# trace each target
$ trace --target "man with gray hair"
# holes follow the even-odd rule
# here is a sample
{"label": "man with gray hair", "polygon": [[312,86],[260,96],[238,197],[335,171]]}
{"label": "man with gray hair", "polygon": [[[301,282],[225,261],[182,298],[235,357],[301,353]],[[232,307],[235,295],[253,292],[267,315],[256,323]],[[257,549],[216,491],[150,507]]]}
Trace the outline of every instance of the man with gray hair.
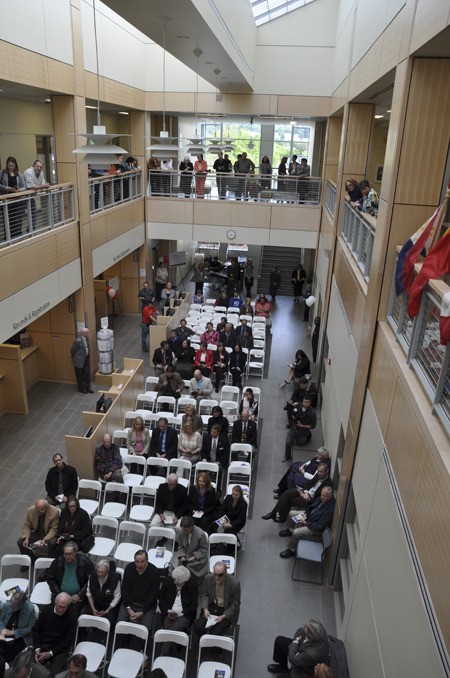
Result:
{"label": "man with gray hair", "polygon": [[74,639],[77,622],[76,616],[71,608],[71,597],[66,593],[60,593],[55,597],[55,602],[44,607],[34,625],[32,633],[35,650],[35,659],[38,663],[43,664],[50,670],[52,677],[65,668]]}
{"label": "man with gray hair", "polygon": [[[27,509],[21,537],[17,542],[20,553],[25,555],[29,555],[33,564],[37,557],[42,556],[48,556],[48,546],[50,541],[56,536],[59,520],[59,511],[55,506],[49,505],[45,499],[37,499],[35,504]],[[21,570],[26,569],[26,566],[22,566]]]}
{"label": "man with gray hair", "polygon": [[10,668],[5,671],[4,678],[50,678],[51,674],[47,668],[35,662],[35,653],[33,647],[28,647],[16,656]]}
{"label": "man with gray hair", "polygon": [[69,541],[64,544],[63,555],[53,560],[53,561],[48,569],[47,580],[50,590],[53,596],[57,596],[61,592],[68,594],[70,598],[70,604],[75,607],[78,613],[81,611],[81,607],[86,601],[86,594],[90,572],[95,568],[89,557],[84,554],[79,552],[77,543],[73,541]]}
{"label": "man with gray hair", "polygon": [[216,635],[228,635],[230,629],[238,623],[241,599],[240,584],[235,577],[228,574],[226,565],[224,561],[219,561],[214,564],[213,573],[205,576],[202,587],[200,597],[201,613],[194,625],[194,629],[198,638],[205,634],[208,623],[208,633]]}
{"label": "man with gray hair", "polygon": [[187,512],[187,491],[183,484],[178,483],[178,478],[175,473],[171,473],[167,478],[167,482],[160,485],[157,490],[155,504],[155,513],[150,526],[175,526],[179,527],[181,519]]}
{"label": "man with gray hair", "polygon": [[[313,675],[315,665],[322,662],[329,665],[329,649],[327,632],[321,623],[313,619],[309,619],[295,633],[293,639],[279,635],[274,641],[273,658],[275,663],[268,665],[267,669],[270,673],[287,674],[293,678],[300,678]],[[289,674],[288,660],[292,666]]]}
{"label": "man with gray hair", "polygon": [[[331,525],[333,518],[335,506],[335,501],[333,488],[329,486],[324,486],[321,490],[320,496],[314,499],[314,500],[304,513],[292,510],[289,514],[289,519],[288,528],[280,531],[279,535],[283,537],[290,537],[288,548],[280,553],[280,558],[289,558],[295,556],[298,540],[303,538],[307,539],[314,535],[321,535],[325,529]],[[302,516],[296,521],[294,516]]]}
{"label": "man with gray hair", "polygon": [[90,385],[90,362],[89,357],[90,353],[89,340],[90,334],[88,328],[84,327],[80,331],[79,335],[71,347],[71,353],[72,363],[75,369],[78,391],[82,393],[94,393]]}

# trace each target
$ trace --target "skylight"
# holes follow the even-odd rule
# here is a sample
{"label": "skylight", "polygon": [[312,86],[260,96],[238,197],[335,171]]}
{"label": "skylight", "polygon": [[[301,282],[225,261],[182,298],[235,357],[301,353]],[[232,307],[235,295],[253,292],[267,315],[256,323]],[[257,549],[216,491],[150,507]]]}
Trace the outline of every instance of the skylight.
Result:
{"label": "skylight", "polygon": [[308,3],[314,0],[250,0],[255,19],[256,25],[258,26],[262,24],[275,19]]}

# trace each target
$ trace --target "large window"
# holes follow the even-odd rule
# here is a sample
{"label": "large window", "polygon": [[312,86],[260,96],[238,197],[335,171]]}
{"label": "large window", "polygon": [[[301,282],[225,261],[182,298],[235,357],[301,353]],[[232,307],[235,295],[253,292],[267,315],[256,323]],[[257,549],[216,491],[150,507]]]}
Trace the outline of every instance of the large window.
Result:
{"label": "large window", "polygon": [[258,26],[262,24],[275,19],[312,1],[313,0],[250,0],[251,3],[256,25]]}

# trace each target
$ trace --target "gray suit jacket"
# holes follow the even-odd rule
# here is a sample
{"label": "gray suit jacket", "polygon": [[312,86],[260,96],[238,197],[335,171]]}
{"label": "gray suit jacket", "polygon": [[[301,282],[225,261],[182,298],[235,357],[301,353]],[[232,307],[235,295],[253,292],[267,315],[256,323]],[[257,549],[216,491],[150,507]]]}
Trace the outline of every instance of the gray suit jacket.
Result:
{"label": "gray suit jacket", "polygon": [[[225,574],[224,597],[224,614],[230,621],[233,625],[237,624],[239,616],[241,599],[240,584],[233,575]],[[208,609],[215,595],[215,581],[214,574],[209,574],[205,576],[201,592],[201,609]]]}
{"label": "gray suit jacket", "polygon": [[80,335],[73,343],[71,350],[72,364],[77,368],[83,368],[84,364],[87,354],[85,346],[84,340]]}
{"label": "gray suit jacket", "polygon": [[[29,678],[50,678],[51,672],[44,666],[37,663],[32,663],[31,673],[29,674]],[[4,678],[14,678],[14,673],[13,668],[10,668],[5,671]]]}
{"label": "gray suit jacket", "polygon": [[[213,391],[212,383],[210,378],[206,377],[202,377],[202,388],[203,394],[206,399],[210,398]],[[190,392],[195,393],[198,387],[197,380],[193,377],[190,381]]]}
{"label": "gray suit jacket", "polygon": [[186,556],[188,557],[195,556],[196,560],[185,564],[194,576],[201,577],[206,574],[208,563],[207,559],[208,543],[205,533],[201,528],[194,526],[189,544],[188,535],[181,529],[177,530],[177,538],[179,549],[176,556]]}

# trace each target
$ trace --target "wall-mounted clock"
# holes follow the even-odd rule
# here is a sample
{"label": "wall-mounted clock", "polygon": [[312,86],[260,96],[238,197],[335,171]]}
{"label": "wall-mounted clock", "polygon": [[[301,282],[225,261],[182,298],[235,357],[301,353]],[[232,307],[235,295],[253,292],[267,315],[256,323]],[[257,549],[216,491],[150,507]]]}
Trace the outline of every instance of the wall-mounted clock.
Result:
{"label": "wall-mounted clock", "polygon": [[227,238],[230,240],[234,240],[236,237],[236,231],[232,229],[229,229],[226,234]]}

